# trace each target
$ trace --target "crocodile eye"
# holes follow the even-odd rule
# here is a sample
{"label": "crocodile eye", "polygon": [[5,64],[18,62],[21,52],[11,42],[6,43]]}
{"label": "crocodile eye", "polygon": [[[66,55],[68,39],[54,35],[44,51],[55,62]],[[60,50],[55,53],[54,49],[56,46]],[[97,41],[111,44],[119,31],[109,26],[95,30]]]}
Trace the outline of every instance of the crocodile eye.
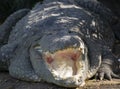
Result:
{"label": "crocodile eye", "polygon": [[33,45],[33,48],[36,49],[40,49],[40,47],[41,49],[40,44],[37,44]]}
{"label": "crocodile eye", "polygon": [[40,59],[38,60],[42,59],[42,52],[43,52],[41,48],[40,44],[36,44],[32,46],[30,51],[31,51],[32,54],[30,54],[34,56],[34,59]]}
{"label": "crocodile eye", "polygon": [[30,48],[29,53],[30,51],[30,59],[35,60],[41,60],[42,58],[43,52],[40,45],[38,44],[33,44]]}
{"label": "crocodile eye", "polygon": [[42,50],[40,44],[35,44],[35,46],[34,44],[32,48],[34,49],[34,50],[39,52],[42,53]]}

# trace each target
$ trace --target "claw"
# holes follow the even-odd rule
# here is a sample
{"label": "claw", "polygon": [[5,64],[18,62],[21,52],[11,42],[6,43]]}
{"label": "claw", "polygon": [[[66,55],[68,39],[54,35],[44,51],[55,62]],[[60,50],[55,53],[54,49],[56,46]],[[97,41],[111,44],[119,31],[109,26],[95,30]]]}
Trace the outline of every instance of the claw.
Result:
{"label": "claw", "polygon": [[115,78],[116,78],[120,79],[120,76],[112,72],[111,76]]}
{"label": "claw", "polygon": [[111,74],[110,73],[106,73],[106,78],[111,81],[112,79]]}
{"label": "claw", "polygon": [[105,64],[101,66],[97,73],[98,75],[98,77],[100,80],[107,79],[111,81],[113,77],[114,78],[120,79],[120,75],[115,74],[110,66],[106,64]]}
{"label": "claw", "polygon": [[100,80],[103,80],[104,76],[104,72],[103,72],[99,74],[100,78],[99,76]]}

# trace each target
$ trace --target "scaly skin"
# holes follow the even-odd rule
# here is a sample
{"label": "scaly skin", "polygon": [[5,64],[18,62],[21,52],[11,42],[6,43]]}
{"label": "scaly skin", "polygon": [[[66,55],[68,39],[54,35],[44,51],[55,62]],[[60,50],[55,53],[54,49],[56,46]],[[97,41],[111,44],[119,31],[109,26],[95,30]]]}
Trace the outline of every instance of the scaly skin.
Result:
{"label": "scaly skin", "polygon": [[11,31],[12,29],[18,21],[30,11],[29,9],[22,9],[18,11],[9,16],[6,20],[1,26],[0,24],[0,56],[1,60],[0,61],[0,70],[8,70],[9,59],[12,57],[13,53],[13,52],[16,47],[17,42],[9,44],[6,43],[8,43],[8,39]]}
{"label": "scaly skin", "polygon": [[111,73],[113,73],[111,66],[113,65],[115,58],[112,54],[111,51],[114,41],[114,35],[110,27],[109,22],[97,14],[85,9],[77,4],[74,0],[45,0],[42,5],[38,3],[30,12],[17,23],[11,32],[7,44],[1,47],[0,55],[3,63],[7,59],[9,59],[8,68],[10,75],[16,78],[27,81],[39,82],[42,80],[66,87],[73,87],[82,86],[85,84],[85,80],[90,78],[95,75],[98,70],[101,79],[103,79],[103,74],[101,77],[101,72],[107,75],[109,71],[109,77],[111,77]]}

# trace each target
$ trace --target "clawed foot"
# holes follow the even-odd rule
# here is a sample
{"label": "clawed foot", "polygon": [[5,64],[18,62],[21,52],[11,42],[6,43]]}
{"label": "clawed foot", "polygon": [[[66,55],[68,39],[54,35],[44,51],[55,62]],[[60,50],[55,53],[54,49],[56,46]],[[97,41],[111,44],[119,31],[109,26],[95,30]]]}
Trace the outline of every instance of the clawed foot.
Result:
{"label": "clawed foot", "polygon": [[96,75],[98,79],[102,80],[105,79],[112,80],[112,78],[116,78],[120,79],[120,76],[114,73],[112,70],[111,66],[107,64],[102,64],[100,68],[97,73],[97,75]]}

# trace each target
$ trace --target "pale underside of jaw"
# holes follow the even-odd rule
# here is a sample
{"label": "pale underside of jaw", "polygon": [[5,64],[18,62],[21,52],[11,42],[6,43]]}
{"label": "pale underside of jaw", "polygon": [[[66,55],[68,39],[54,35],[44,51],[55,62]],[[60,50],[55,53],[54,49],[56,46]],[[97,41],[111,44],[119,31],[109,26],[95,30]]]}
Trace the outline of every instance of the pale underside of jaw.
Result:
{"label": "pale underside of jaw", "polygon": [[66,49],[57,51],[54,53],[46,52],[44,56],[44,57],[46,64],[53,75],[54,77],[58,78],[58,77],[64,80],[64,79],[71,78],[77,79],[78,78],[82,76],[83,67],[82,54],[82,49],[78,48],[70,48]]}

